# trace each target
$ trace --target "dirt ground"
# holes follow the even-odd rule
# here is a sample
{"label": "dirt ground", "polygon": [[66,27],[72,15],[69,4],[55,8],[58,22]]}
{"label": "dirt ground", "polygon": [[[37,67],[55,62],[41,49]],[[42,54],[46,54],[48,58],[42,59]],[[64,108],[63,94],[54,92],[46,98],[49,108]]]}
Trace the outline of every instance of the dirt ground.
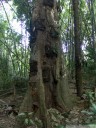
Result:
{"label": "dirt ground", "polygon": [[[18,111],[21,103],[23,99],[23,97],[21,96],[17,96],[15,101],[14,99],[13,101],[13,95],[11,95],[6,97],[0,98],[0,128],[18,128],[15,118],[17,117],[12,114],[14,113],[12,113],[9,115],[6,114],[4,110],[5,110],[5,105],[12,104],[16,105],[15,106],[16,111]],[[5,102],[2,102],[3,101]]]}
{"label": "dirt ground", "polygon": [[16,123],[15,119],[9,116],[4,116],[0,115],[0,128],[15,128],[16,124]]}

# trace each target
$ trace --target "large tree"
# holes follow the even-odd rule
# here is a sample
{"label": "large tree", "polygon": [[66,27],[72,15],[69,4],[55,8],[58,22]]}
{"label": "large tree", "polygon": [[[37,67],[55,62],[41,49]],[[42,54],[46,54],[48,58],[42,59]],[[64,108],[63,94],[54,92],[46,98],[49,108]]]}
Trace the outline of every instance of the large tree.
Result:
{"label": "large tree", "polygon": [[71,101],[67,80],[65,77],[66,73],[64,71],[64,64],[62,52],[62,46],[60,40],[60,31],[58,15],[58,4],[56,0],[36,0],[34,3],[33,12],[32,10],[32,15],[30,18],[30,31],[29,29],[30,35],[30,63],[29,88],[22,105],[21,106],[20,112],[23,111],[32,111],[31,109],[32,107],[34,111],[39,110],[40,114],[40,116],[43,122],[45,127],[46,127],[47,123],[46,114],[46,109],[49,108],[55,108],[61,111],[65,111],[70,108]]}

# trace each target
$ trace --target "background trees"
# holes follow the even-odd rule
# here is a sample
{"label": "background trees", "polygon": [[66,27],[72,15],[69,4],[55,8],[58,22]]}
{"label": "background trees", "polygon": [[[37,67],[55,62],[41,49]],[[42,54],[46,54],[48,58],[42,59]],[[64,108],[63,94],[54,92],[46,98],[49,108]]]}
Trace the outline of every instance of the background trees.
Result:
{"label": "background trees", "polygon": [[[4,8],[9,6],[2,2],[1,3],[0,26],[0,59],[0,79],[1,85],[0,87],[1,89],[4,88],[11,86],[12,86],[12,81],[18,77],[23,77],[28,78],[28,70],[29,64],[27,62],[29,58],[29,53],[27,43],[27,34],[23,35],[24,32],[20,34],[11,27],[15,25],[11,24],[13,19],[13,23],[14,21],[14,15],[16,19],[16,14],[12,13],[11,15],[8,14],[6,9]],[[11,6],[9,10],[12,9]],[[22,26],[20,29],[22,30]],[[26,38],[24,37],[25,35],[26,37]],[[23,43],[22,41],[23,39]],[[20,30],[19,31],[20,33]]]}

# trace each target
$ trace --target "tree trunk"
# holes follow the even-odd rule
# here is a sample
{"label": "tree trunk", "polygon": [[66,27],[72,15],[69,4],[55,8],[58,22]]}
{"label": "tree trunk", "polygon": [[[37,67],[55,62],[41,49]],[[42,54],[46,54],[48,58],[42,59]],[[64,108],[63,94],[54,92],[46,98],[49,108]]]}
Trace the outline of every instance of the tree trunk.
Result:
{"label": "tree trunk", "polygon": [[30,60],[30,75],[29,86],[33,87],[32,88],[32,103],[33,111],[37,112],[39,109],[40,114],[44,127],[45,128],[47,127],[47,118],[46,114],[47,112],[46,108],[52,108],[50,107],[56,108],[62,111],[66,111],[68,106],[68,109],[72,107],[71,98],[70,94],[69,93],[69,88],[64,75],[65,75],[64,68],[63,69],[64,64],[62,54],[62,47],[60,41],[60,31],[58,23],[59,23],[57,13],[58,15],[57,8],[57,4],[56,0],[36,0],[34,6],[33,12],[32,14],[32,18],[30,26],[30,47],[31,51]]}
{"label": "tree trunk", "polygon": [[74,32],[75,38],[74,36],[75,46],[75,74],[76,84],[77,92],[77,96],[81,97],[82,95],[82,76],[81,61],[81,44],[80,33],[81,35],[80,30],[80,20],[79,16],[80,18],[79,11],[79,0],[72,0],[73,5],[74,19]]}
{"label": "tree trunk", "polygon": [[[93,51],[94,67],[95,70],[96,68],[96,47],[95,44],[96,46],[95,41],[95,36],[96,32],[95,28],[96,30],[95,18],[94,11],[94,7],[95,1],[91,0],[90,3],[91,8],[90,8],[91,22],[92,28],[91,39],[91,43]],[[94,84],[93,91],[96,93],[96,75],[94,79]],[[94,74],[95,76],[96,74],[96,73]],[[95,94],[95,95],[96,95],[96,94]]]}

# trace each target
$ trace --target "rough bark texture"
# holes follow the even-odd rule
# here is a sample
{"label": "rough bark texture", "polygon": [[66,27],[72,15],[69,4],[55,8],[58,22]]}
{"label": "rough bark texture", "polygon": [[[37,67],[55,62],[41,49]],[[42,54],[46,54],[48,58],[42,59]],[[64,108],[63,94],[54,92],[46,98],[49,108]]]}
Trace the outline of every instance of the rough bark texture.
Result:
{"label": "rough bark texture", "polygon": [[77,92],[77,96],[81,97],[82,95],[82,76],[81,61],[81,47],[80,32],[80,20],[79,16],[80,18],[79,11],[79,0],[72,0],[73,4],[74,19],[74,32],[75,38],[74,36],[75,46],[75,74],[76,82]]}
{"label": "rough bark texture", "polygon": [[[69,92],[69,88],[64,75],[66,74],[64,71],[64,66],[63,68],[64,63],[62,55],[62,51],[60,41],[60,29],[58,23],[58,15],[57,9],[56,0],[36,0],[35,3],[34,9],[33,9],[30,32],[31,37],[30,38],[30,47],[31,51],[30,60],[30,75],[29,86],[32,87],[32,105],[33,111],[37,112],[39,109],[40,115],[45,127],[47,127],[46,110],[46,108],[52,108],[50,107],[56,108],[62,111],[66,111],[68,107],[68,109],[72,107],[72,104]],[[44,122],[45,120],[45,124]]]}
{"label": "rough bark texture", "polygon": [[25,96],[22,104],[21,105],[19,112],[19,113],[26,112],[31,112],[32,110],[32,90],[31,92],[32,88],[32,87],[29,86]]}

